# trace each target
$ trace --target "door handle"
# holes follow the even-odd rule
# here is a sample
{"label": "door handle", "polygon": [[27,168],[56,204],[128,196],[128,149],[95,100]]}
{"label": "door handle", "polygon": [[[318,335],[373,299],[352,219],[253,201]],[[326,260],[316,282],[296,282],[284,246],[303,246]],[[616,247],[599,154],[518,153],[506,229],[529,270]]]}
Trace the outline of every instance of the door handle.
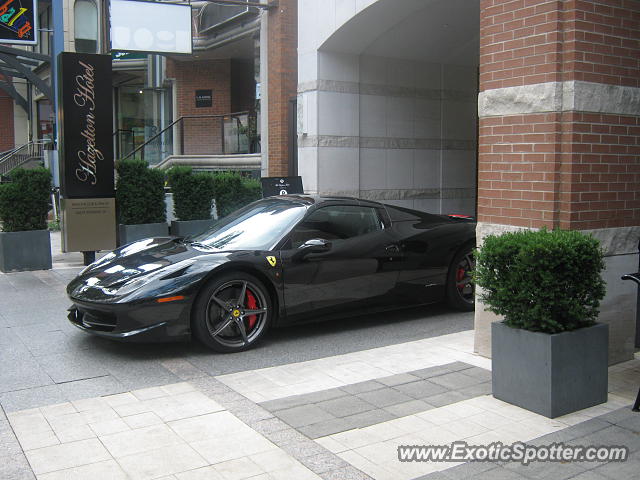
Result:
{"label": "door handle", "polygon": [[400,249],[398,245],[394,244],[390,244],[385,247],[385,251],[388,253],[399,253],[400,251]]}

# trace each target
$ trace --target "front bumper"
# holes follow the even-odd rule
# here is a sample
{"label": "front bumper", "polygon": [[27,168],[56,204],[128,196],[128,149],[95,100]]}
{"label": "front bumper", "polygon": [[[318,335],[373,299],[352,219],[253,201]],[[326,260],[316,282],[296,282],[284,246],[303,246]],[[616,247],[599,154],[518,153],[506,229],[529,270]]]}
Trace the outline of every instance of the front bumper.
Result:
{"label": "front bumper", "polygon": [[190,338],[189,317],[190,305],[184,301],[167,304],[147,303],[131,305],[126,304],[110,305],[82,302],[72,298],[73,304],[69,309],[68,318],[71,324],[83,331],[99,336],[116,340],[144,342],[160,342],[186,340]]}

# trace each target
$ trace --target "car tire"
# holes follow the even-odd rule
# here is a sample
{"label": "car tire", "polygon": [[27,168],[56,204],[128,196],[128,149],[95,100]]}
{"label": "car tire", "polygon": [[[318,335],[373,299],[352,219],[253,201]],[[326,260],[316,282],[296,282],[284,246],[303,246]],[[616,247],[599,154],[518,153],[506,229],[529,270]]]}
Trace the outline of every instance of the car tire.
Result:
{"label": "car tire", "polygon": [[[218,352],[226,353],[239,352],[252,348],[263,338],[271,323],[274,314],[273,302],[267,289],[262,282],[252,275],[243,272],[223,274],[214,278],[206,284],[199,294],[194,304],[192,320],[192,327],[195,338],[207,347]],[[244,292],[244,298],[239,299]],[[249,312],[262,312],[252,314]]]}
{"label": "car tire", "polygon": [[473,258],[474,245],[470,243],[461,248],[453,258],[447,275],[446,292],[446,299],[449,306],[460,311],[473,311],[475,308],[475,287],[471,278],[471,272],[475,267],[475,262]]}

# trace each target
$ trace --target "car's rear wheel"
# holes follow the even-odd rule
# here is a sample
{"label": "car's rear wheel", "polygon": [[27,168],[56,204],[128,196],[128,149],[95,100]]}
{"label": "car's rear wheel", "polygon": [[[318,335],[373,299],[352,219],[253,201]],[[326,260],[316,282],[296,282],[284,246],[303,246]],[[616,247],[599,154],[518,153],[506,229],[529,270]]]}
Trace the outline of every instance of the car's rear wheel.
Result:
{"label": "car's rear wheel", "polygon": [[247,350],[257,344],[267,331],[273,314],[272,303],[269,293],[263,284],[256,277],[239,271],[239,273],[221,275],[208,283],[200,293],[195,303],[194,308],[193,330],[196,338],[206,346],[214,350],[227,353]]}
{"label": "car's rear wheel", "polygon": [[467,244],[454,257],[450,266],[447,278],[446,293],[447,303],[453,308],[464,311],[472,311],[475,307],[475,286],[471,274],[475,267],[475,260],[473,254],[474,244]]}

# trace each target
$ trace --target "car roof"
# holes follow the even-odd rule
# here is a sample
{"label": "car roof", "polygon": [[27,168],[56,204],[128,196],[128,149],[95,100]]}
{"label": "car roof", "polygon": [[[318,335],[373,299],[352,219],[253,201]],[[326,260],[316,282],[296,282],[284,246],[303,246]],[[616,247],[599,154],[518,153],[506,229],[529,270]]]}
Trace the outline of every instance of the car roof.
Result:
{"label": "car roof", "polygon": [[276,198],[286,200],[297,203],[302,203],[309,206],[315,205],[318,206],[325,204],[359,205],[368,206],[383,207],[383,204],[373,201],[344,196],[337,196],[299,195],[290,194],[288,195],[282,195],[266,198]]}

